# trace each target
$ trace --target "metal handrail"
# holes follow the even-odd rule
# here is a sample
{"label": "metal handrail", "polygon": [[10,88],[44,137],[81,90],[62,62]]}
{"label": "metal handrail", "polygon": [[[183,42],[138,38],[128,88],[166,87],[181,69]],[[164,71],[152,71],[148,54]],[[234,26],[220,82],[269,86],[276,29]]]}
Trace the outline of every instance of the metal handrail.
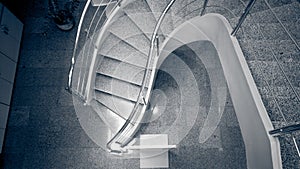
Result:
{"label": "metal handrail", "polygon": [[292,125],[286,126],[276,129],[269,131],[269,134],[274,135],[278,135],[290,133],[297,131],[300,131],[300,124],[294,124]]}
{"label": "metal handrail", "polygon": [[240,18],[238,23],[231,33],[232,36],[235,36],[237,32],[246,18],[250,11],[254,5],[256,1],[257,0],[250,0],[247,6],[248,7],[246,7],[244,12]]}
{"label": "metal handrail", "polygon": [[[144,97],[144,89],[146,85],[148,75],[151,69],[150,68],[151,60],[153,59],[152,54],[153,56],[153,51],[155,47],[155,42],[157,38],[159,30],[163,20],[165,17],[167,13],[172,6],[176,0],[171,0],[165,8],[161,15],[160,16],[157,22],[151,38],[150,49],[149,48],[148,58],[147,62],[146,71],[143,77],[143,80],[140,92],[139,93],[137,101],[133,109],[125,123],[122,127],[117,133],[107,144],[107,148],[111,151],[115,152],[120,153],[121,151],[112,150],[111,145],[117,138],[121,136],[121,133],[125,131],[125,130],[128,126],[136,114],[136,112],[140,104],[140,100],[143,100],[142,105],[143,103],[145,107],[147,105],[148,99]],[[152,90],[150,85],[147,92],[148,94]],[[124,142],[129,142],[127,141],[131,139],[129,138]],[[153,71],[152,74],[154,73]],[[122,147],[122,142],[121,145]]]}
{"label": "metal handrail", "polygon": [[79,29],[77,31],[74,48],[73,53],[71,60],[71,65],[69,70],[68,79],[68,83],[66,89],[67,90],[71,93],[72,93],[72,81],[73,73],[75,65],[75,57],[77,49],[77,45],[79,40],[79,36],[81,28],[83,21],[85,15],[89,5],[91,1],[92,0],[88,0],[86,3],[86,4],[83,10],[82,15],[80,19],[78,27]]}
{"label": "metal handrail", "polygon": [[[66,89],[68,91],[80,97],[80,100],[82,100],[86,103],[88,103],[89,99],[89,95],[90,87],[89,83],[87,83],[91,81],[91,76],[87,75],[87,81],[86,86],[84,91],[84,84],[82,84],[82,89],[83,93],[77,91],[73,89],[72,85],[73,81],[73,75],[76,62],[77,53],[78,49],[78,44],[81,30],[84,18],[87,11],[92,0],[88,0],[86,3],[84,8],[80,19],[76,36],[75,43],[71,60],[71,63],[68,76],[68,83]],[[90,25],[88,26],[87,35],[85,35],[85,40],[87,40],[91,29],[92,24],[96,17],[95,16],[98,11],[100,8],[99,6],[92,19],[92,21],[90,21]],[[95,32],[97,27],[99,26],[101,18],[103,18],[105,13],[107,9],[107,6],[102,12],[98,21],[93,32],[94,34]],[[118,0],[111,13],[119,6],[122,1],[123,0]],[[106,27],[105,25],[108,24],[108,20],[110,16],[107,16],[107,17],[103,23],[102,29]],[[95,59],[96,56],[93,56],[92,60]],[[115,2],[114,0],[110,0],[110,2]],[[85,45],[83,50],[85,50],[86,46]],[[84,81],[84,79],[86,75],[84,75],[83,79]],[[95,47],[95,50],[97,50],[97,47]],[[82,76],[78,78],[82,79]],[[92,70],[89,70],[89,74],[90,72]],[[78,88],[79,86],[81,84],[78,84]],[[80,83],[80,81],[77,82]],[[93,39],[95,38],[94,36]]]}
{"label": "metal handrail", "polygon": [[202,10],[200,14],[200,16],[203,16],[205,12],[208,2],[208,0],[205,0],[203,4]]}

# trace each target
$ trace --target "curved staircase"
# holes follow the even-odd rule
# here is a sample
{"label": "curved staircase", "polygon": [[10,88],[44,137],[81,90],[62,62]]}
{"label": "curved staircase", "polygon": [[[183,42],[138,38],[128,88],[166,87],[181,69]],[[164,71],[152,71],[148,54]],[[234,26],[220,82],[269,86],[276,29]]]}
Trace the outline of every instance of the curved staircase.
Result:
{"label": "curved staircase", "polygon": [[[95,78],[94,96],[90,104],[107,124],[115,135],[109,143],[108,150],[120,152],[122,148],[129,142],[137,131],[143,119],[148,99],[145,98],[147,91],[151,86],[150,79],[154,60],[148,57],[150,46],[152,33],[156,25],[159,14],[152,12],[155,4],[152,0],[150,5],[147,1],[126,1],[126,5],[119,9],[118,15],[113,18],[113,22],[108,25],[106,29],[106,36],[99,48],[97,59],[98,61]],[[166,32],[171,27],[163,27],[162,32]]]}
{"label": "curved staircase", "polygon": [[[104,27],[100,31],[102,35],[96,46],[97,55],[93,72],[93,77],[91,81],[91,98],[88,102],[102,119],[110,127],[113,136],[108,143],[108,149],[113,152],[127,152],[123,148],[130,142],[138,130],[145,117],[146,108],[148,104],[151,91],[155,75],[155,68],[157,59],[156,54],[160,53],[159,45],[167,38],[170,33],[183,23],[188,20],[197,16],[202,12],[204,0],[178,0],[173,2],[172,0],[124,0],[118,2],[114,7],[111,15],[107,15],[109,22],[103,22]],[[262,41],[265,46],[276,42],[271,39],[276,37],[269,36],[267,40],[261,40],[261,35],[258,35],[258,28],[270,26],[279,26],[271,21],[275,19],[270,16],[268,7],[262,1],[258,1],[250,13],[250,17],[242,27],[242,30],[238,32],[237,39],[240,41],[241,47],[251,68],[252,74],[257,84],[261,83],[260,72],[256,72],[256,66],[262,62],[268,64],[270,58],[262,58],[271,51],[265,51],[256,45]],[[236,24],[248,1],[239,0],[223,1],[210,0],[206,9],[206,13],[219,13],[225,16],[233,26]],[[293,19],[289,22],[287,17],[299,12],[299,2],[295,0],[287,1],[269,1],[272,7],[281,14],[280,17],[291,27],[296,24],[291,23],[300,18]],[[260,92],[268,110],[271,111],[274,107],[270,108],[268,102],[273,102],[270,97],[261,90]],[[161,18],[163,12],[170,3],[173,3],[171,8],[165,12],[164,18]],[[299,38],[299,33],[290,28],[293,32],[295,37]],[[290,53],[297,55],[298,48]],[[157,34],[152,33],[158,27]],[[266,25],[265,21],[270,22],[270,25]],[[277,87],[275,83],[270,87]],[[252,59],[261,56],[261,59]],[[157,25],[160,19],[163,21]],[[297,67],[298,61],[294,65]],[[265,86],[258,86],[262,88]],[[287,48],[293,48],[285,46]]]}

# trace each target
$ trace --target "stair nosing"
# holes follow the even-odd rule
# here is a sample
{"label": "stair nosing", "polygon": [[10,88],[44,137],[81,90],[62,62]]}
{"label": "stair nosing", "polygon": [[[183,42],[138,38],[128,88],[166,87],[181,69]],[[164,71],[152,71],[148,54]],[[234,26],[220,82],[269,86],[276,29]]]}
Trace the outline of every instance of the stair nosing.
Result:
{"label": "stair nosing", "polygon": [[[131,21],[138,29],[141,33],[141,34],[145,34],[145,32],[143,32],[143,31],[134,21],[129,15],[129,14],[126,13],[126,11],[123,12],[125,13],[124,16],[121,17],[125,17],[125,16],[129,18]],[[108,31],[116,36],[117,36],[117,35],[109,30]],[[147,38],[149,37],[145,35],[148,40],[151,41],[151,39],[149,38]],[[115,21],[113,22],[111,23],[113,24],[115,22],[117,22],[119,18]],[[118,37],[121,39],[119,36]]]}
{"label": "stair nosing", "polygon": [[[105,74],[102,72],[96,71],[97,75],[103,76],[117,80],[123,82],[128,83],[135,86],[140,87],[143,85],[139,84],[132,82],[124,80],[114,76],[108,75],[110,74]],[[147,87],[148,86],[144,87],[147,88]]]}
{"label": "stair nosing", "polygon": [[100,104],[112,112],[116,115],[120,117],[121,118],[126,121],[127,119],[119,114],[120,113],[115,112],[114,110],[110,108],[106,105],[97,99],[95,97],[94,100],[99,104]]}
{"label": "stair nosing", "polygon": [[[128,42],[128,41],[125,40],[132,37],[133,37],[133,36],[125,38],[126,39],[123,39],[117,35],[112,32],[109,31],[109,33],[118,38],[123,42],[135,49],[137,51],[141,53],[145,56],[147,57],[147,56],[149,52],[147,53],[145,53],[139,49],[136,48],[138,47],[136,47]],[[144,35],[145,37],[145,34],[143,33],[141,34],[135,34],[138,35]],[[115,45],[111,47],[108,51],[112,49]]]}
{"label": "stair nosing", "polygon": [[125,60],[121,60],[112,56],[113,57],[101,54],[101,56],[103,56],[105,58],[113,60],[120,62],[123,62],[132,66],[133,66],[140,68],[145,69],[147,68],[139,65],[136,65]]}
{"label": "stair nosing", "polygon": [[120,95],[119,95],[112,93],[110,92],[112,91],[108,91],[100,89],[95,86],[94,89],[95,90],[99,92],[103,92],[103,93],[111,95],[115,97],[121,98],[132,102],[137,102],[137,100],[133,100],[132,98],[126,98]]}

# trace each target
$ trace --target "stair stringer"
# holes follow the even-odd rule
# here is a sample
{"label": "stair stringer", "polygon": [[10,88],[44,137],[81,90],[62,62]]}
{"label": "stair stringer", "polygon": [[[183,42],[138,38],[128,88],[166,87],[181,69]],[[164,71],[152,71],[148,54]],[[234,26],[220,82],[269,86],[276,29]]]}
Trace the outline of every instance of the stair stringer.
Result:
{"label": "stair stringer", "polygon": [[267,168],[282,169],[282,164],[280,150],[280,144],[278,138],[272,136],[267,132],[274,129],[270,120],[248,66],[238,42],[235,37],[229,36],[232,29],[226,18],[218,14],[208,14],[204,16],[199,16],[185,22],[181,25],[177,27],[165,41],[162,45],[161,51],[157,67],[159,67],[171,52],[183,45],[198,41],[210,41],[215,47],[218,53],[219,57],[229,90],[241,130],[246,149],[247,163],[248,168],[253,169],[262,168]]}

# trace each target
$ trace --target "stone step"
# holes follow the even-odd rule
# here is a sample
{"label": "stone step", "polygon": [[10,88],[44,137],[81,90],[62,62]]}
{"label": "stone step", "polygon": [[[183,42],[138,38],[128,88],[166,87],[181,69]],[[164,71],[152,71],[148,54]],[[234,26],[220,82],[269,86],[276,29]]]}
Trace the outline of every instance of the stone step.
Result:
{"label": "stone step", "polygon": [[[160,16],[162,15],[162,13],[167,6],[170,2],[170,0],[147,0],[147,2],[156,20],[158,21]],[[164,35],[167,35],[172,32],[174,28],[173,24],[172,7],[171,7],[165,16],[161,25],[160,24],[160,28],[161,30]]]}
{"label": "stone step", "polygon": [[[125,41],[137,49],[141,51],[145,54],[147,55],[149,51],[149,47],[150,41],[149,35],[151,38],[151,34],[144,30],[140,28],[138,24],[134,21],[127,14],[119,18],[110,25],[109,29],[111,33],[119,38],[118,40],[114,40],[115,42],[120,40],[119,39],[124,41]],[[138,18],[143,18],[144,16],[139,14]]]}
{"label": "stone step", "polygon": [[[134,65],[140,67],[146,67],[147,59],[144,55],[137,51],[138,52],[133,52],[126,55],[127,54],[124,54],[122,55],[123,50],[119,50],[118,54],[119,53],[121,54],[117,55],[117,54],[115,55],[107,54],[107,57],[117,60],[121,62],[123,62]],[[117,53],[116,51],[113,52]],[[102,54],[101,56],[103,56]],[[99,56],[100,58],[100,55]]]}
{"label": "stone step", "polygon": [[[124,49],[126,47],[130,46],[128,50],[125,51],[132,51],[132,49],[133,49],[142,53],[142,54],[147,56],[149,52],[150,42],[147,37],[143,34],[137,34],[133,36],[123,39],[122,38],[117,36],[114,34],[110,33],[105,39],[104,42],[100,48],[99,53],[103,55],[108,55],[108,53],[115,53],[114,48],[112,47],[118,46],[116,47]],[[121,47],[116,45],[124,45]]]}
{"label": "stone step", "polygon": [[149,7],[153,13],[153,14],[156,19],[157,21],[164,10],[171,1],[172,0],[146,0]]}
{"label": "stone step", "polygon": [[104,57],[104,58],[101,63],[98,67],[97,72],[98,73],[115,78],[121,80],[132,83],[137,85],[141,85],[144,76],[145,70],[145,69],[146,68],[140,67],[113,59],[112,58]]}
{"label": "stone step", "polygon": [[140,91],[140,86],[135,85],[131,83],[130,83],[120,80],[110,77],[101,74],[97,74],[95,82],[95,90],[96,92],[99,91],[103,92],[116,96],[120,97],[127,100],[136,102]]}
{"label": "stone step", "polygon": [[[156,24],[156,20],[150,8],[145,0],[137,0],[131,3],[122,8],[123,10],[142,31],[146,33],[152,33]],[[147,35],[150,40],[151,36],[152,35]]]}
{"label": "stone step", "polygon": [[150,41],[151,37],[151,36],[155,28],[157,22],[152,12],[148,12],[146,13],[127,13],[127,14],[133,21],[145,34]]}
{"label": "stone step", "polygon": [[119,60],[123,62],[126,62],[137,66],[144,67],[146,66],[147,59],[147,55],[144,54],[136,49],[132,46],[113,35],[110,36],[113,36],[116,42],[111,41],[112,46],[105,44],[101,50],[100,50],[98,55],[106,56]]}
{"label": "stone step", "polygon": [[91,105],[92,107],[99,116],[105,123],[110,129],[112,133],[112,134],[116,134],[121,128],[121,127],[125,124],[126,120],[114,112],[109,109],[99,102],[96,100],[94,99],[91,101]]}
{"label": "stone step", "polygon": [[137,34],[143,34],[143,32],[127,15],[123,15],[125,16],[120,17],[109,26],[108,30],[115,35],[121,38],[121,39],[133,36]]}
{"label": "stone step", "polygon": [[104,105],[112,111],[116,113],[121,117],[124,119],[128,119],[132,111],[135,104],[135,102],[134,102],[114,96],[113,95],[98,91],[96,92],[95,93],[95,99],[100,103]]}
{"label": "stone step", "polygon": [[140,34],[137,34],[130,37],[120,37],[121,39],[129,44],[139,51],[143,53],[143,54],[147,56],[149,52],[150,48],[150,41],[144,33]]}
{"label": "stone step", "polygon": [[122,5],[122,10],[125,11],[127,12],[125,13],[144,13],[151,12],[151,10],[148,5],[146,1],[147,0],[129,0],[128,2],[124,2],[127,4]]}
{"label": "stone step", "polygon": [[185,21],[199,15],[201,11],[200,9],[202,8],[203,2],[198,0],[186,0],[184,1],[177,1],[173,4],[172,8],[173,22],[174,27],[176,27],[183,23]]}

